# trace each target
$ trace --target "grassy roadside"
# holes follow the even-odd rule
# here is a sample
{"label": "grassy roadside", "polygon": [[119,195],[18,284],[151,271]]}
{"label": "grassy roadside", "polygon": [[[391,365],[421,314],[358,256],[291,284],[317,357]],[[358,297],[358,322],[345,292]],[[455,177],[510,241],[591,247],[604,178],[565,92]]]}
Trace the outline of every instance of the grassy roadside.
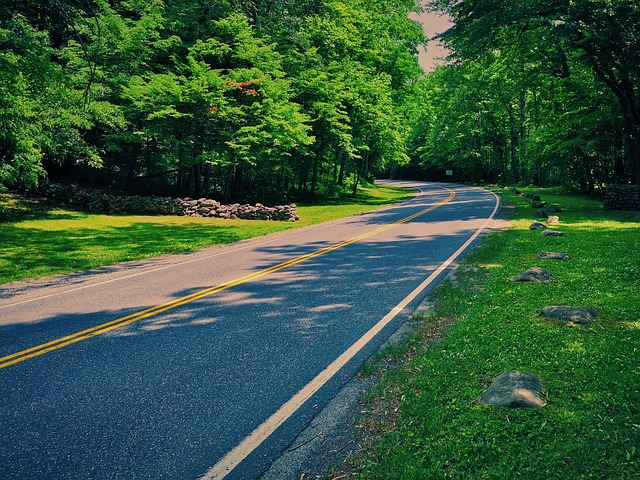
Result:
{"label": "grassy roadside", "polygon": [[413,190],[381,186],[362,188],[356,197],[347,196],[329,201],[299,204],[298,209],[301,220],[295,223],[199,218],[105,215],[92,214],[70,210],[59,205],[35,200],[27,201],[7,195],[0,195],[0,209],[5,219],[0,225],[0,284],[21,279],[78,271],[124,261],[135,260],[167,254],[181,253],[320,223],[368,211],[401,201],[413,195]]}
{"label": "grassy roadside", "polygon": [[[640,477],[640,222],[640,218],[618,213],[604,212],[599,201],[563,194],[556,190],[529,190],[548,202],[562,206],[561,224],[553,228],[567,233],[566,237],[544,237],[537,231],[530,231],[534,210],[521,198],[504,191],[505,204],[515,205],[513,229],[489,235],[460,268],[456,275],[433,293],[434,311],[417,319],[417,333],[409,342],[386,353],[378,366],[397,365],[385,372],[377,390],[366,399],[360,428],[364,433],[364,450],[333,474],[332,478],[395,479],[428,479],[451,478],[478,479],[583,479],[627,479]],[[546,405],[542,410],[519,410],[481,406],[478,400],[497,375],[513,368],[539,376],[543,383]],[[594,325],[569,327],[540,318],[539,311],[547,305],[577,305],[595,308],[602,313]],[[513,276],[537,265],[548,269],[554,277],[551,284],[522,284],[509,281]],[[542,260],[536,257],[542,250],[563,252],[572,256],[570,261]]]}

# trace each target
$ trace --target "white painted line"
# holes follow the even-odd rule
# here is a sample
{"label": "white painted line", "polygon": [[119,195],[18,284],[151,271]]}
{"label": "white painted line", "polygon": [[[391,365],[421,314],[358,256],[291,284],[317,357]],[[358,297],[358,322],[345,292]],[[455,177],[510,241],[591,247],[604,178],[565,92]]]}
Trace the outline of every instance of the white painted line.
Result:
{"label": "white painted line", "polygon": [[[240,242],[250,242],[250,245],[227,248],[223,251],[199,257],[194,259],[190,259],[165,265],[140,272],[123,275],[112,279],[81,286],[72,288],[46,295],[40,296],[25,300],[0,306],[0,310],[62,295],[115,282],[172,268],[206,260],[219,256],[229,254],[275,242],[280,239],[278,237],[256,243],[251,241],[255,239],[248,239]],[[277,233],[282,233],[291,232],[292,235],[306,233],[330,227],[337,223],[352,220],[353,216],[352,216],[296,230],[287,230]],[[379,209],[366,212],[360,215],[374,214],[412,202],[422,196],[425,192],[421,189],[417,187],[412,187],[418,192],[416,196],[410,198],[400,203],[387,206]],[[223,249],[230,244],[218,246]],[[144,259],[140,261],[151,260],[152,259]]]}
{"label": "white painted line", "polygon": [[302,405],[334,376],[345,365],[360,351],[408,305],[412,301],[419,295],[468,248],[493,220],[500,206],[500,201],[497,195],[493,194],[496,200],[496,204],[490,216],[476,232],[454,253],[414,290],[363,336],[286,403],[223,458],[204,475],[200,480],[219,480],[225,477],[259,446],[281,425],[295,413]]}

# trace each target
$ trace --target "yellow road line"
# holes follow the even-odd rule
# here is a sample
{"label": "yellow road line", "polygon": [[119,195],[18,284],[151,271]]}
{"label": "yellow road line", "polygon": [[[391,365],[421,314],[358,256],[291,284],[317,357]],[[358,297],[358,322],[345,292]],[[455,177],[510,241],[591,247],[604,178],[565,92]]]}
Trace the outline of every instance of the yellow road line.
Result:
{"label": "yellow road line", "polygon": [[169,302],[158,305],[90,328],[34,347],[11,354],[0,358],[0,369],[8,367],[27,360],[65,347],[137,322],[185,305],[198,300],[263,277],[347,246],[407,222],[436,209],[451,201],[455,196],[455,191],[448,189],[449,194],[448,198],[428,208],[410,216],[361,235],[262,270],[194,293]]}
{"label": "yellow road line", "polygon": [[199,480],[222,480],[256,449],[321,388],[331,379],[387,326],[414,300],[432,283],[455,262],[458,257],[470,246],[491,223],[499,209],[500,201],[497,195],[493,194],[496,202],[492,213],[468,240],[436,269],[417,287],[367,332],[347,349],[328,366],[285,403],[273,414],[244,439],[240,444],[230,451]]}

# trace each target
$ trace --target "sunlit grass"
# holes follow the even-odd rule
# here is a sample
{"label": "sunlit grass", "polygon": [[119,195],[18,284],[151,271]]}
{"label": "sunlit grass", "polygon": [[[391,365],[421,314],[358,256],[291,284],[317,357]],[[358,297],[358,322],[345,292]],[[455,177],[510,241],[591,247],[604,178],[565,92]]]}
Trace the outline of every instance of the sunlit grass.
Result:
{"label": "sunlit grass", "polygon": [[[505,202],[517,205],[512,229],[490,235],[460,268],[455,282],[446,282],[434,293],[435,309],[419,326],[415,337],[407,343],[408,352],[394,360],[401,367],[387,373],[376,394],[370,397],[360,427],[367,438],[365,452],[349,462],[349,478],[424,479],[457,478],[465,479],[640,478],[640,294],[640,218],[602,210],[601,201],[548,189],[531,191],[562,207],[559,225],[551,227],[566,233],[565,237],[545,237],[529,228],[535,212],[524,199],[504,192]],[[478,399],[497,375],[512,368],[538,375],[543,382],[546,405],[542,410],[515,410],[482,406]],[[542,318],[539,310],[548,305],[582,305],[600,310],[601,316],[592,326],[568,326]],[[536,265],[548,269],[553,276],[550,284],[515,284],[509,278]],[[451,325],[444,341],[429,343],[433,324]],[[538,255],[541,250],[565,252],[572,257],[569,261],[540,260]]]}
{"label": "sunlit grass", "polygon": [[0,259],[0,284],[20,279],[77,271],[120,262],[191,251],[215,245],[220,245],[301,227],[309,226],[368,211],[401,201],[413,195],[413,191],[380,186],[362,189],[356,198],[333,199],[329,204],[307,204],[297,207],[301,220],[294,223],[284,222],[153,216],[101,215],[74,211],[48,203],[25,201],[5,195],[0,196],[2,212],[8,221],[0,223],[0,245],[2,252]]}

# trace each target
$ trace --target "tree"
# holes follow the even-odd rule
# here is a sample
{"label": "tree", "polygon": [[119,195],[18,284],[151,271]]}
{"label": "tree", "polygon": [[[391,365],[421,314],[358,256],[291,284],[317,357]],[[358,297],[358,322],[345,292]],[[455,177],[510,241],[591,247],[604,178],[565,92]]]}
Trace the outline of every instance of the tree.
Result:
{"label": "tree", "polygon": [[[140,114],[144,121],[143,136],[154,139],[153,144],[166,153],[165,160],[174,161],[179,178],[178,187],[179,192],[200,196],[211,188],[212,179],[220,186],[224,197],[242,193],[244,179],[250,171],[260,163],[275,163],[281,166],[297,149],[309,144],[307,119],[290,100],[289,83],[285,80],[278,55],[271,47],[255,37],[245,17],[233,16],[212,22],[216,37],[196,41],[188,50],[187,56],[166,73],[154,73],[135,77],[125,91],[125,96],[131,100],[133,109]],[[222,178],[214,179],[217,170]],[[287,128],[282,128],[286,117]]]}
{"label": "tree", "polygon": [[167,1],[163,0],[10,0],[0,5],[0,101],[5,108],[0,113],[0,183],[13,186],[33,186],[50,172],[130,189],[197,195],[218,195],[225,198],[255,195],[330,194],[337,189],[356,188],[363,178],[369,180],[391,162],[406,162],[407,121],[415,95],[414,85],[422,75],[415,56],[417,44],[424,41],[421,30],[406,14],[416,6],[413,0],[304,0],[297,2],[266,0]]}
{"label": "tree", "polygon": [[561,2],[529,0],[501,1],[477,0],[433,0],[431,6],[452,16],[456,25],[442,35],[459,59],[476,59],[502,49],[513,47],[523,33],[534,31],[544,40],[528,46],[544,52],[549,61],[556,62],[563,76],[571,75],[567,61],[569,57],[589,67],[598,79],[606,85],[617,98],[622,112],[626,165],[630,176],[636,183],[640,182],[639,138],[640,122],[640,71],[636,68],[640,63],[640,4],[634,0],[592,0],[580,2]]}

